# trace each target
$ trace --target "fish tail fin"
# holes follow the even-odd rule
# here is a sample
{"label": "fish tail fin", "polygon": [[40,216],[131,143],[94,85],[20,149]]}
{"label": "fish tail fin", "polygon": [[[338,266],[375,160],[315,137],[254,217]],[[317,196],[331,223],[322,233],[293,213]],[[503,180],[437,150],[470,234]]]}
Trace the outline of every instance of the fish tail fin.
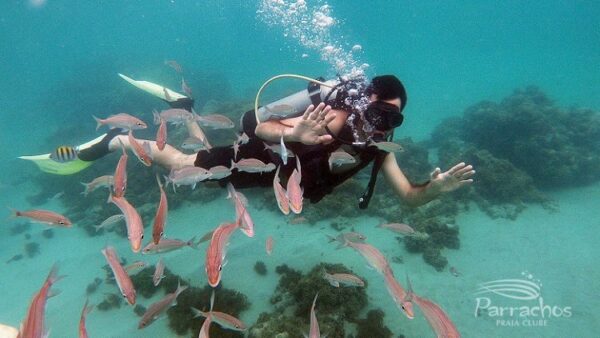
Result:
{"label": "fish tail fin", "polygon": [[176,297],[188,288],[188,285],[183,285],[183,287],[178,279],[178,285],[176,291],[175,289],[175,293]]}
{"label": "fish tail fin", "polygon": [[193,307],[190,307],[190,310],[191,308],[193,315],[194,313],[194,318],[201,317],[207,317],[207,313],[197,309]]}
{"label": "fish tail fin", "polygon": [[156,125],[161,123],[161,119],[162,119],[159,114],[157,110],[155,108],[153,111],[153,123]]}
{"label": "fish tail fin", "polygon": [[96,122],[97,123],[96,130],[97,130],[103,125],[102,120],[93,115],[92,116]]}
{"label": "fish tail fin", "polygon": [[82,192],[80,193],[82,194],[87,197],[87,196],[89,192],[89,183],[81,182],[80,182],[85,188],[86,189]]}
{"label": "fish tail fin", "polygon": [[163,186],[162,184],[158,173],[155,174],[156,180],[161,191],[162,189],[163,191]]}
{"label": "fish tail fin", "polygon": [[197,247],[199,243],[198,244],[194,243],[196,239],[196,236],[193,236],[191,239],[186,242],[186,245],[191,247],[192,248],[197,249]]}
{"label": "fish tail fin", "polygon": [[88,314],[93,310],[94,306],[93,304],[89,304],[89,298],[86,298],[82,312],[82,316],[83,314],[84,316]]}
{"label": "fish tail fin", "polygon": [[17,210],[11,207],[7,207],[9,206],[6,207],[10,210],[10,213],[9,218],[13,218],[17,217],[22,215],[21,214],[20,211]]}

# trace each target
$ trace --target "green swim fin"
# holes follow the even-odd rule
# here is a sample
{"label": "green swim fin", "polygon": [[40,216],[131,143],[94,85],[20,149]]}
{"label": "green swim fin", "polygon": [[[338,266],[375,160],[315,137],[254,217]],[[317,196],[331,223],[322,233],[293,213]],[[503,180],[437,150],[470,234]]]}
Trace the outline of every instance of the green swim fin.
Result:
{"label": "green swim fin", "polygon": [[[59,162],[51,158],[51,152],[46,154],[28,156],[19,156],[20,159],[31,161],[39,167],[39,169],[45,172],[58,175],[70,175],[78,172],[90,166],[94,161],[85,161],[78,158],[71,161],[63,162]],[[107,134],[104,134],[90,141],[75,147],[78,152],[88,149],[104,140]]]}

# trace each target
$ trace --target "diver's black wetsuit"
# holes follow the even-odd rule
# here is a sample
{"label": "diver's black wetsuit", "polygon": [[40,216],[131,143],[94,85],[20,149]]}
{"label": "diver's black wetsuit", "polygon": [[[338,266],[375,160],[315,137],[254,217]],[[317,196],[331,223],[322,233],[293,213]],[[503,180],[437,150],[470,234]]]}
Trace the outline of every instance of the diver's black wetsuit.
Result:
{"label": "diver's black wetsuit", "polygon": [[[329,168],[328,160],[331,153],[341,147],[341,142],[336,140],[326,145],[307,145],[297,142],[286,143],[287,148],[293,151],[295,155],[299,157],[301,165],[302,180],[301,184],[304,189],[304,197],[315,203],[319,201],[326,195],[332,192],[334,187],[344,182],[366,166],[376,157],[377,151],[364,150],[359,152],[359,164],[345,173],[332,173]],[[296,166],[296,161],[291,157],[285,166],[279,155],[271,150],[265,148],[263,141],[254,133],[257,125],[254,109],[245,113],[242,119],[242,130],[249,136],[249,142],[240,146],[237,159],[246,158],[255,158],[267,163],[271,162],[277,166],[281,166],[282,181],[285,183]],[[272,186],[275,171],[267,173],[251,173],[242,172],[234,168],[231,175],[218,181],[223,187],[229,181],[237,188],[261,186]],[[203,150],[198,153],[194,165],[206,169],[219,165],[230,167],[235,154],[232,146],[214,147],[209,151]],[[342,139],[352,139],[352,128],[345,124],[338,136]]]}

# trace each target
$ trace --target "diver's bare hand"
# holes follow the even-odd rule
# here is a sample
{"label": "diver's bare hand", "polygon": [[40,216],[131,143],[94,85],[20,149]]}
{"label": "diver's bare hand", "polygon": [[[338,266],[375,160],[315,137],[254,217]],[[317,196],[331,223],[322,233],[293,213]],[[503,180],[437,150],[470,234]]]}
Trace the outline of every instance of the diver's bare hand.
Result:
{"label": "diver's bare hand", "polygon": [[307,108],[301,119],[291,130],[291,137],[292,139],[307,145],[312,145],[324,143],[332,140],[332,136],[326,132],[325,128],[330,122],[334,120],[336,116],[334,113],[330,113],[331,107],[321,102],[319,105],[315,107],[311,105]]}
{"label": "diver's bare hand", "polygon": [[431,179],[430,184],[431,189],[437,192],[447,192],[455,190],[463,186],[473,182],[472,176],[476,173],[471,165],[466,165],[463,161],[447,171],[442,173],[440,168],[436,168],[430,175]]}

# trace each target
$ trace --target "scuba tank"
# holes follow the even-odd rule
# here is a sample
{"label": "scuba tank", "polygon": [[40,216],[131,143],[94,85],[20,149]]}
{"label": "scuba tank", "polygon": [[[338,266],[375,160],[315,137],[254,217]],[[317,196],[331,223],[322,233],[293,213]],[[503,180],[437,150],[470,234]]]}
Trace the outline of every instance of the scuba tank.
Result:
{"label": "scuba tank", "polygon": [[[274,77],[266,81],[258,91],[255,102],[255,116],[258,123],[273,119],[278,120],[295,117],[302,115],[308,106],[312,104],[316,105],[321,102],[323,102],[329,97],[336,97],[337,91],[338,80],[331,80],[325,81],[322,79],[315,79],[293,74],[283,74]],[[259,108],[258,103],[260,95],[265,88],[273,81],[281,78],[295,78],[309,81],[309,86],[305,89],[281,99],[267,104]]]}

